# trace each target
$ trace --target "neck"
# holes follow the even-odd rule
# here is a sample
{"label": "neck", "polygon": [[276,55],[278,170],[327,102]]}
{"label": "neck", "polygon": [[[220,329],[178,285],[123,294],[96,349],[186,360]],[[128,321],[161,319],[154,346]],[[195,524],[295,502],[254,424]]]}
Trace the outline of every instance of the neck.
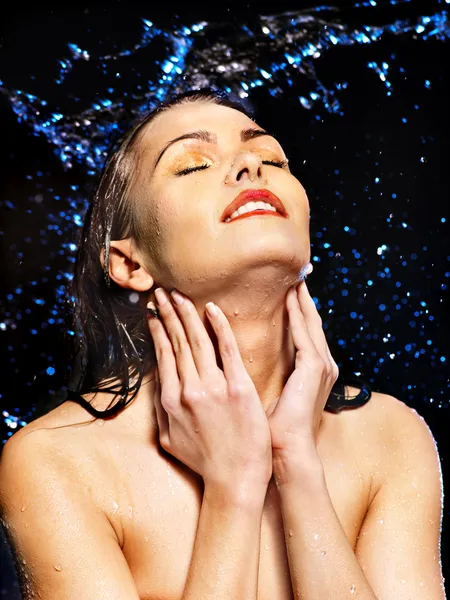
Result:
{"label": "neck", "polygon": [[[290,330],[285,297],[288,290],[284,290],[282,296],[275,306],[262,308],[258,304],[255,310],[247,306],[243,307],[233,306],[232,302],[219,304],[229,322],[237,343],[244,366],[253,382],[265,411],[270,414],[274,408],[286,382],[294,368],[296,351]],[[214,333],[212,337],[219,363],[220,355]]]}

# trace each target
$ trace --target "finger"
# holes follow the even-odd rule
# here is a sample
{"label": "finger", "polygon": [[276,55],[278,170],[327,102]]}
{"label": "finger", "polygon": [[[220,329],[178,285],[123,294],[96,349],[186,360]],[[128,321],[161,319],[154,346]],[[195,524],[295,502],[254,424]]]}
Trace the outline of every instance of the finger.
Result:
{"label": "finger", "polygon": [[200,378],[205,378],[209,375],[213,374],[217,369],[217,365],[214,347],[210,337],[202,321],[198,312],[190,299],[176,290],[170,293],[175,303],[174,305],[180,317],[184,327],[195,364]]}
{"label": "finger", "polygon": [[[298,299],[296,297],[296,293],[294,288],[291,288],[287,295],[287,306],[291,331],[295,346],[302,354],[312,356],[310,357],[320,356],[311,336],[310,332],[308,328],[305,316],[300,308]],[[299,285],[305,285],[303,283]]]}
{"label": "finger", "polygon": [[[243,382],[250,383],[251,381],[242,359],[235,337],[227,318],[221,309],[210,301],[206,306],[206,313],[217,336],[219,350],[222,361],[225,377],[228,382]],[[210,309],[218,311],[214,314]]]}
{"label": "finger", "polygon": [[169,421],[168,414],[164,408],[161,403],[161,384],[159,381],[155,381],[155,387],[153,396],[153,400],[155,408],[157,418],[159,433],[159,437],[161,444],[164,448],[168,447],[169,441]]}
{"label": "finger", "polygon": [[172,345],[165,330],[164,326],[157,318],[149,317],[149,329],[153,340],[158,366],[158,371],[161,394],[164,400],[165,408],[170,411],[176,410],[180,403],[180,395],[181,387],[177,369],[176,359],[173,350]]}
{"label": "finger", "polygon": [[176,361],[180,383],[183,389],[187,382],[192,383],[198,382],[199,377],[188,340],[183,325],[166,292],[162,288],[158,288],[155,293],[158,304],[159,311],[170,341]]}
{"label": "finger", "polygon": [[315,304],[309,292],[306,282],[305,280],[298,288],[297,295],[299,307],[304,316],[305,322],[312,340],[321,357],[327,365],[331,362],[329,359],[331,355],[323,328],[322,324],[322,320]]}

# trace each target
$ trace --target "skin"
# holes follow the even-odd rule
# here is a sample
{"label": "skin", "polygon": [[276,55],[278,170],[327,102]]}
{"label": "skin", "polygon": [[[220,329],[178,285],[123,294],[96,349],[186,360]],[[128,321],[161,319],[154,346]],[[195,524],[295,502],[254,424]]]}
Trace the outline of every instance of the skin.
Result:
{"label": "skin", "polygon": [[[297,283],[299,271],[310,261],[309,205],[305,189],[287,166],[282,168],[262,163],[265,161],[284,161],[287,157],[276,138],[266,136],[243,142],[239,139],[241,129],[259,126],[240,111],[206,102],[196,102],[175,107],[160,115],[146,130],[141,141],[142,153],[140,171],[131,192],[142,224],[155,236],[159,248],[156,256],[146,248],[138,248],[130,239],[111,242],[110,276],[118,285],[138,291],[150,290],[148,300],[155,300],[150,288],[159,286],[170,292],[176,288],[192,300],[205,326],[211,331],[204,305],[210,301],[219,305],[229,321],[246,369],[254,383],[265,410],[273,410],[295,363],[295,347],[290,333],[285,299],[288,289]],[[226,224],[219,221],[223,210],[241,191],[248,188],[267,188],[281,199],[289,215],[288,219],[267,216],[253,217]],[[154,169],[156,158],[168,141],[182,134],[203,128],[218,135],[217,145],[193,139],[178,141],[167,150]],[[176,171],[206,163],[210,167],[182,176],[175,176]]]}

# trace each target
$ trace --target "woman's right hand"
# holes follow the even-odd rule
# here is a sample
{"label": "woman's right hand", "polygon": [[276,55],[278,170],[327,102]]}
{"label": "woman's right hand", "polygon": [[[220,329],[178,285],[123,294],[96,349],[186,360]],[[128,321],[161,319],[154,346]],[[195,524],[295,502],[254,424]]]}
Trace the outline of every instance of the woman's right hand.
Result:
{"label": "woman's right hand", "polygon": [[265,412],[253,382],[246,370],[230,325],[224,313],[217,307],[217,315],[211,316],[206,312],[216,335],[224,371],[217,366],[215,350],[209,335],[193,303],[186,296],[179,293],[183,300],[182,304],[176,304],[164,290],[166,301],[162,306],[158,301],[158,307],[161,318],[149,317],[149,328],[154,342],[158,366],[155,393],[155,402],[161,447],[203,477],[205,485],[216,485],[230,491],[254,486],[266,488],[272,475],[272,450],[269,426]]}

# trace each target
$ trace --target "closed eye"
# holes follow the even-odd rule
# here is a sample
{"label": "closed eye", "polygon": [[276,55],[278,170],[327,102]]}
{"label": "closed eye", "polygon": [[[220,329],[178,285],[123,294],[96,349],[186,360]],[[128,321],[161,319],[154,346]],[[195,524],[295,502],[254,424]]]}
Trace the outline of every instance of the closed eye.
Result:
{"label": "closed eye", "polygon": [[[209,167],[210,165],[205,163],[205,164],[190,168],[186,168],[175,173],[175,175],[180,176],[188,174],[199,170],[203,170]],[[282,168],[288,166],[288,161],[261,161],[265,164]]]}
{"label": "closed eye", "polygon": [[288,161],[263,161],[262,160],[263,164],[267,164],[281,168],[285,167],[288,165]]}
{"label": "closed eye", "polygon": [[175,175],[179,176],[188,174],[195,171],[205,169],[211,165],[205,164],[190,168],[186,168],[182,170],[176,172]]}

